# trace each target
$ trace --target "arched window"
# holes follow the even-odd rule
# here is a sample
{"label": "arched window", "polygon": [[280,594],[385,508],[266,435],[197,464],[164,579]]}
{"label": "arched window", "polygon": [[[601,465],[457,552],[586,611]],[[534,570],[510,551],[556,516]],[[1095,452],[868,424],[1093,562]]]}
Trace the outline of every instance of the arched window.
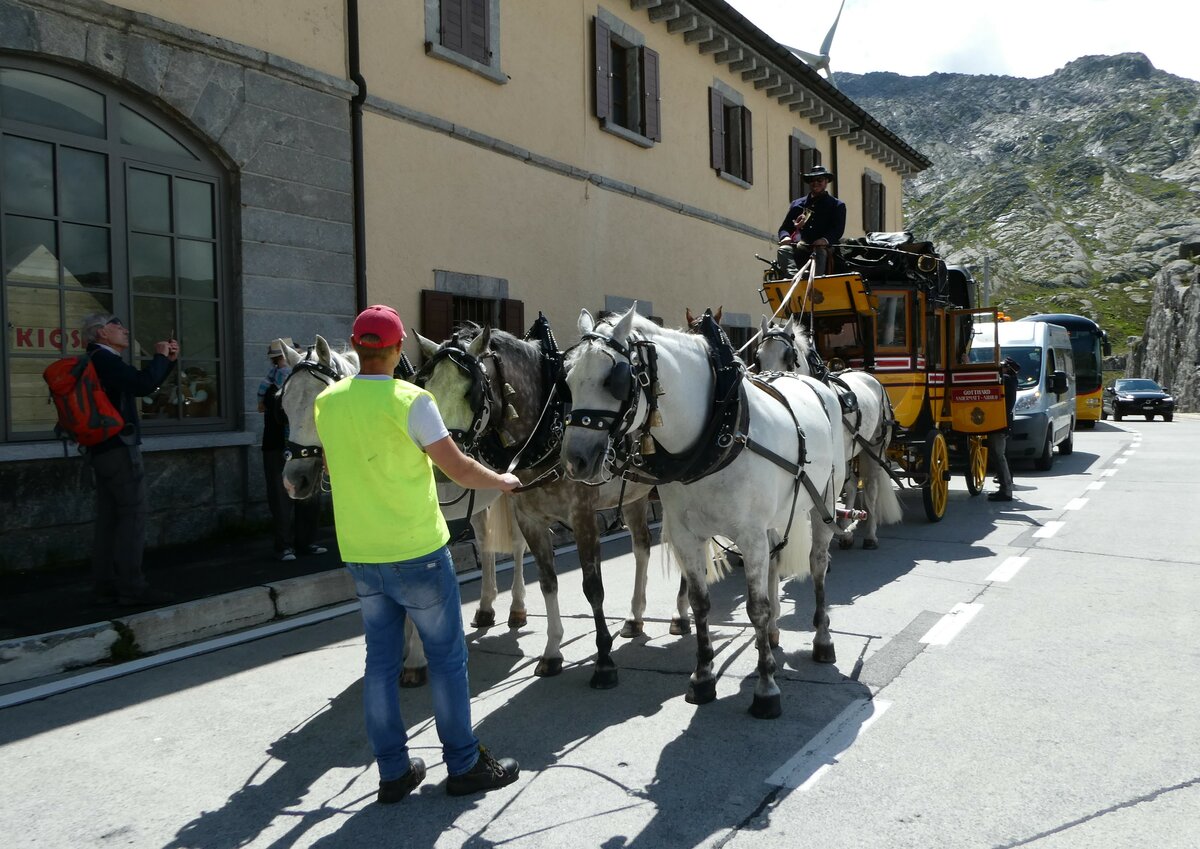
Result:
{"label": "arched window", "polygon": [[0,307],[6,339],[0,358],[0,394],[3,398],[3,442],[50,438],[55,418],[41,373],[52,360],[84,350],[78,327],[83,316],[93,312],[113,312],[131,328],[130,361],[139,367],[154,354],[155,341],[175,336],[182,351],[177,368],[155,395],[141,399],[145,432],[218,429],[233,424],[232,379],[225,316],[227,282],[223,213],[226,185],[223,170],[215,159],[169,119],[111,87],[53,66],[0,59],[0,254],[4,260]]}

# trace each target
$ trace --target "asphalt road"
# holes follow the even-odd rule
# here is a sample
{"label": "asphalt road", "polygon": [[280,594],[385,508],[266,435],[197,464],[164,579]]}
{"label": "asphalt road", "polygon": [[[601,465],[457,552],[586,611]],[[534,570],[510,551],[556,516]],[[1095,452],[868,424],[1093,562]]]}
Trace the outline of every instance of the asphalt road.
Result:
{"label": "asphalt road", "polygon": [[[553,680],[533,677],[545,619],[531,565],[528,627],[468,633],[478,736],[497,753],[521,759],[523,777],[510,788],[470,799],[447,798],[427,689],[403,694],[415,752],[431,764],[427,783],[400,806],[373,805],[377,778],[361,726],[362,628],[354,614],[0,712],[0,843],[5,847],[537,847],[989,847],[1189,849],[1200,845],[1200,649],[1195,641],[1200,584],[1200,417],[1182,416],[1172,423],[1128,421],[1076,433],[1075,452],[1044,473],[1016,465],[1017,501],[1003,506],[969,496],[960,477],[954,481],[946,520],[928,524],[916,493],[905,493],[906,522],[882,530],[880,551],[834,551],[829,592],[838,663],[819,667],[810,658],[812,594],[807,581],[785,584],[780,674],[784,716],[764,722],[748,716],[755,661],[740,572],[713,587],[719,699],[697,708],[682,698],[694,660],[694,639],[666,633],[677,579],[652,562],[646,638],[618,641],[619,688],[594,692],[587,685],[595,639],[572,555],[560,556],[566,670]],[[610,543],[605,564],[610,621],[616,630],[627,609],[633,563],[626,542]],[[464,606],[473,612],[477,585],[466,585]]]}

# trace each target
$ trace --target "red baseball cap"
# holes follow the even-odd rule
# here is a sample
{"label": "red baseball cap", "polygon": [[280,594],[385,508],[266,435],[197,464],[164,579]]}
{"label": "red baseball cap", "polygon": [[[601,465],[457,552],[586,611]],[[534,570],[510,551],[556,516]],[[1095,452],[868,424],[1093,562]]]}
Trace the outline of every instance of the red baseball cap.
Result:
{"label": "red baseball cap", "polygon": [[[406,338],[406,333],[399,315],[393,308],[385,305],[372,305],[358,315],[353,324],[351,339],[352,344],[363,347],[376,348],[394,347]],[[381,340],[377,343],[365,343],[360,340],[363,335],[375,335]]]}

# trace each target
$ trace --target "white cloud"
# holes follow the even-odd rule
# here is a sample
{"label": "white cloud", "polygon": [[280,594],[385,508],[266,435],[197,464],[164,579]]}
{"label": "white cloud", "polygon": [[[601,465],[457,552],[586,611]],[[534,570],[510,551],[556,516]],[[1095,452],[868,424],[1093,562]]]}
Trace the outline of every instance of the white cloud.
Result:
{"label": "white cloud", "polygon": [[[1200,81],[1200,50],[1196,46],[1195,13],[1185,12],[1190,5],[1172,0],[1142,0],[1134,5],[1124,0],[1007,0],[1003,3],[957,0],[846,0],[831,52],[833,70],[850,72],[889,71],[907,75],[949,72],[1041,77],[1082,56],[1138,52],[1146,54],[1158,69]],[[840,0],[728,0],[730,4],[779,42],[816,53],[835,18]]]}

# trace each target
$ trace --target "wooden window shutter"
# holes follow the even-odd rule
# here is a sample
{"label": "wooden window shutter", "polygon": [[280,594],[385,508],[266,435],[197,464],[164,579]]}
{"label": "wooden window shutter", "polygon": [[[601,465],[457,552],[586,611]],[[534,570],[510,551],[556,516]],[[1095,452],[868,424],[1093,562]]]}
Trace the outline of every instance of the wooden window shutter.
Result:
{"label": "wooden window shutter", "polygon": [[464,33],[465,29],[464,14],[464,0],[440,0],[440,22],[441,44],[448,49],[457,52],[462,52],[464,45]]}
{"label": "wooden window shutter", "polygon": [[886,187],[881,182],[878,186],[878,198],[877,205],[878,209],[877,220],[877,229],[882,232],[887,232],[886,209],[886,205],[885,201],[886,195]]}
{"label": "wooden window shutter", "polygon": [[464,55],[482,64],[490,64],[489,33],[489,8],[490,0],[466,0],[466,6],[464,18]]}
{"label": "wooden window shutter", "polygon": [[449,338],[452,334],[453,320],[453,294],[431,290],[421,290],[421,334],[432,341],[439,343]]}
{"label": "wooden window shutter", "polygon": [[725,165],[724,99],[715,88],[709,88],[710,110],[710,161],[711,167],[718,171],[724,171]]}
{"label": "wooden window shutter", "polygon": [[611,34],[610,28],[598,18],[594,18],[595,102],[595,114],[598,119],[605,119],[609,117],[611,109],[611,71],[610,66]]}
{"label": "wooden window shutter", "polygon": [[744,168],[741,177],[746,183],[753,183],[753,151],[751,111],[743,106],[740,111],[743,127],[743,154]]}
{"label": "wooden window shutter", "polygon": [[804,173],[804,152],[801,147],[800,140],[794,136],[789,136],[789,198],[794,199],[799,198],[803,192],[802,173]]}
{"label": "wooden window shutter", "polygon": [[872,194],[871,190],[872,184],[869,175],[864,173],[861,178],[862,214],[862,225],[865,232],[871,232],[873,227],[873,217],[871,211],[871,204]]}
{"label": "wooden window shutter", "polygon": [[661,111],[659,81],[659,53],[649,48],[643,47],[641,51],[643,90],[643,114],[645,118],[645,124],[644,135],[648,138],[657,141],[661,141]]}
{"label": "wooden window shutter", "polygon": [[523,302],[515,299],[499,299],[499,309],[501,329],[522,339],[526,331],[524,317]]}

